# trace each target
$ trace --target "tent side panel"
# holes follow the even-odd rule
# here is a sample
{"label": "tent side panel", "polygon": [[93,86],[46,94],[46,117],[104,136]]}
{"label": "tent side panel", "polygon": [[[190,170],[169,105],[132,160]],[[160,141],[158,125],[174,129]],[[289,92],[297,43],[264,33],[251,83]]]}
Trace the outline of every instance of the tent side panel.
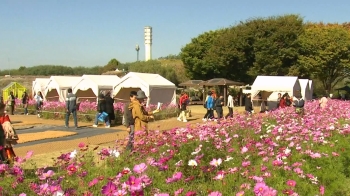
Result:
{"label": "tent side panel", "polygon": [[174,92],[176,92],[176,89],[174,88],[152,88],[150,89],[149,104],[154,105],[155,105],[159,102],[166,104],[176,104],[176,96]]}

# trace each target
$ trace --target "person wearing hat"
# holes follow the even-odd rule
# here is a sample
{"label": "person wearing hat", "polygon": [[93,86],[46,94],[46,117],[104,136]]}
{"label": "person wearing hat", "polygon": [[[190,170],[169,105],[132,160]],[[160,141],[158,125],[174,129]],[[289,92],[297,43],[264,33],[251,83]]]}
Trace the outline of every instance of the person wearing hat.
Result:
{"label": "person wearing hat", "polygon": [[140,89],[137,93],[136,99],[131,102],[129,106],[129,110],[131,110],[134,121],[135,132],[136,131],[145,130],[147,135],[148,133],[148,123],[151,119],[155,119],[154,118],[153,114],[159,112],[158,110],[153,111],[149,112],[146,111],[143,105],[144,102],[147,97],[145,94],[145,92],[141,90]]}

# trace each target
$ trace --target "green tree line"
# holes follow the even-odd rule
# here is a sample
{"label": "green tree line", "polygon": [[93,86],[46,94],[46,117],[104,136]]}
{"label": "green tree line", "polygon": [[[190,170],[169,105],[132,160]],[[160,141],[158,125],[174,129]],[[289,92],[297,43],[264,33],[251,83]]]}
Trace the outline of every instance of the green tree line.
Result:
{"label": "green tree line", "polygon": [[349,23],[339,24],[305,23],[299,15],[285,15],[273,17],[250,19],[233,26],[213,31],[206,32],[194,38],[186,45],[182,48],[180,56],[183,62],[187,74],[189,78],[206,80],[217,77],[222,77],[251,84],[257,75],[264,75],[281,76],[290,75],[314,79],[321,82],[325,90],[330,92],[336,84],[349,76],[350,60],[350,38]]}

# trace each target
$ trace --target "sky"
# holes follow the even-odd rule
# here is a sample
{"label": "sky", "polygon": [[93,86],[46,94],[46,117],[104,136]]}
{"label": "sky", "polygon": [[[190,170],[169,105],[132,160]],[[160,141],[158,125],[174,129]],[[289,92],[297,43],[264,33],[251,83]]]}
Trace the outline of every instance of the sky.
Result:
{"label": "sky", "polygon": [[0,0],[0,69],[17,68],[21,66],[49,65],[87,66],[105,65],[110,59],[115,58],[123,63],[136,61],[137,55],[135,48],[136,44],[140,45],[139,57],[141,61],[145,59],[144,44],[144,26],[151,26],[153,30],[152,57],[154,59],[172,54],[178,54],[185,45],[200,34],[208,31],[235,25],[239,22],[256,17],[264,17],[288,14],[299,14],[305,21],[320,22],[336,22],[341,23],[349,21],[350,1],[340,0],[329,1],[311,0],[304,1],[300,0],[216,0],[123,0]]}

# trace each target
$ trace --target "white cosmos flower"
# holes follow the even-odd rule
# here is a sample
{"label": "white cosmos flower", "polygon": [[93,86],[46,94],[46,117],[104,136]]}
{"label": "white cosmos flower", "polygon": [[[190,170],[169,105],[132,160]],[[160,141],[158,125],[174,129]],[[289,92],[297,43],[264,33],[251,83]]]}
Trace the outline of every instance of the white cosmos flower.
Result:
{"label": "white cosmos flower", "polygon": [[196,161],[194,160],[189,160],[188,165],[191,166],[197,166],[198,165]]}
{"label": "white cosmos flower", "polygon": [[69,156],[71,158],[75,158],[77,154],[77,150],[75,150],[71,152]]}

